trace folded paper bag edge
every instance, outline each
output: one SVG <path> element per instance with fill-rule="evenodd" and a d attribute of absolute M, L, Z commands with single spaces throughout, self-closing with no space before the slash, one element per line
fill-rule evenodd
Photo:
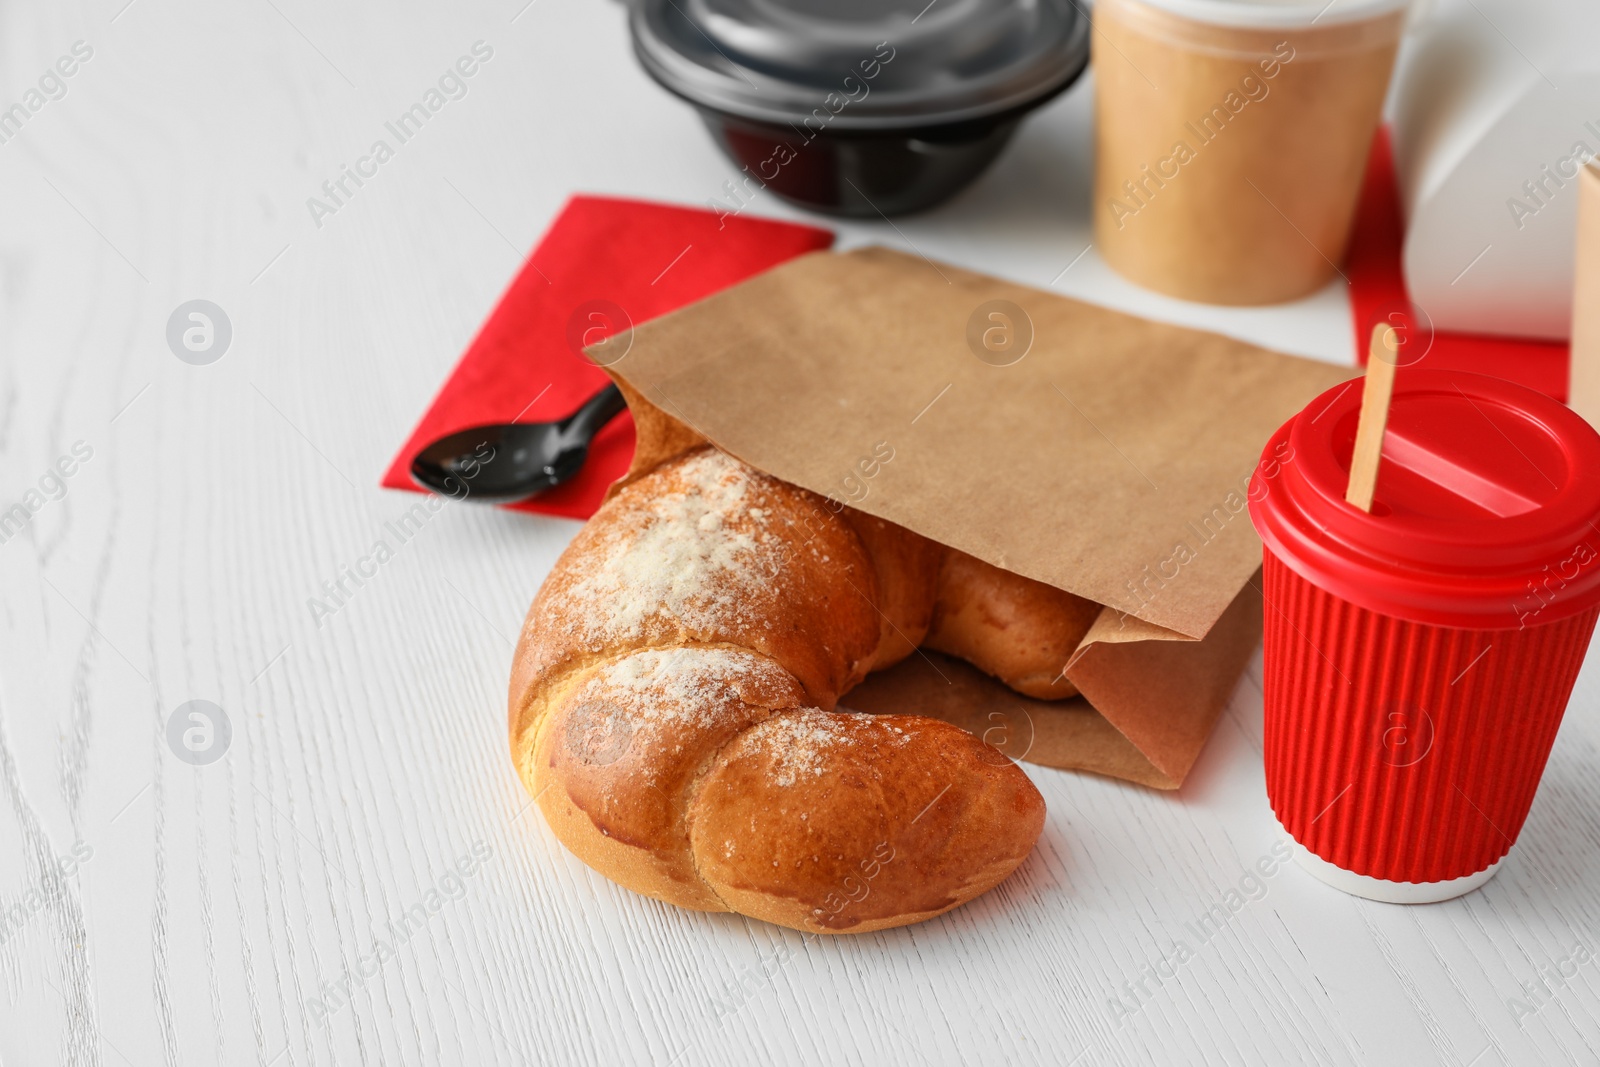
<path fill-rule="evenodd" d="M 874 673 L 840 699 L 840 709 L 871 714 L 909 714 L 935 718 L 956 725 L 994 746 L 1005 757 L 1055 769 L 1090 773 L 1165 791 L 1177 790 L 1182 783 L 1158 767 L 1135 744 L 1086 699 L 1079 697 L 1061 701 L 1042 701 L 1011 691 L 963 660 L 937 652 L 928 652 Z"/>
<path fill-rule="evenodd" d="M 1202 642 L 1141 641 L 1085 645 L 1070 676 L 1091 705 L 1160 771 L 1181 786 L 1198 759 L 1261 639 L 1262 605 L 1258 579 L 1253 575 Z"/>

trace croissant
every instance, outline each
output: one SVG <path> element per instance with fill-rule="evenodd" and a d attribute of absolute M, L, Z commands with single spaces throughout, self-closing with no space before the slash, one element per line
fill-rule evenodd
<path fill-rule="evenodd" d="M 1073 695 L 1061 669 L 1099 610 L 1093 603 L 1010 573 L 756 471 L 708 445 L 676 457 L 622 488 L 591 518 L 560 557 L 532 603 L 515 655 L 509 713 L 512 759 L 555 834 L 579 859 L 626 888 L 688 909 L 735 912 L 806 932 L 860 933 L 917 922 L 955 908 L 999 884 L 1026 858 L 1042 829 L 1045 805 L 1035 786 L 1010 759 L 964 730 L 932 718 L 833 711 L 840 697 L 867 675 L 928 646 L 963 657 L 1026 694 L 1047 698 Z"/>

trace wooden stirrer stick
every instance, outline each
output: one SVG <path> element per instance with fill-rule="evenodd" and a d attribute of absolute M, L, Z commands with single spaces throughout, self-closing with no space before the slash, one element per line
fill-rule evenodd
<path fill-rule="evenodd" d="M 1396 371 L 1399 339 L 1395 329 L 1380 322 L 1374 328 L 1371 338 L 1360 413 L 1345 500 L 1364 511 L 1370 512 L 1374 494 L 1380 457 Z"/>

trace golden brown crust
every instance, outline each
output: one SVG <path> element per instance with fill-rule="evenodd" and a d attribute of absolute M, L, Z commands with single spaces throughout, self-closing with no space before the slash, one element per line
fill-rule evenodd
<path fill-rule="evenodd" d="M 883 669 L 909 656 L 923 642 L 933 618 L 937 579 L 944 551 L 943 547 L 900 526 L 846 507 L 839 515 L 854 531 L 863 544 L 877 576 L 879 589 L 880 641 L 871 669 Z"/>
<path fill-rule="evenodd" d="M 741 734 L 719 757 L 699 791 L 690 814 L 694 851 L 701 876 L 737 911 L 794 929 L 833 933 L 860 933 L 920 921 L 959 906 L 999 883 L 1027 856 L 1043 826 L 1044 803 L 1030 781 L 1010 760 L 969 733 L 941 721 L 909 716 L 875 716 L 802 709 L 778 713 Z"/>
<path fill-rule="evenodd" d="M 925 642 L 927 647 L 963 658 L 1019 692 L 1038 699 L 1063 699 L 1077 694 L 1077 688 L 1065 677 L 1064 668 L 1101 610 L 1098 604 L 1036 581 L 996 568 L 967 554 L 949 548 L 940 571 L 934 618 Z"/>
<path fill-rule="evenodd" d="M 951 568 L 946 550 L 890 523 L 848 510 L 835 515 L 821 498 L 761 474 L 708 446 L 680 455 L 622 489 L 600 509 L 562 554 L 534 601 L 515 656 L 509 708 L 513 761 L 556 835 L 585 863 L 631 889 L 686 908 L 735 911 L 799 929 L 858 933 L 919 921 L 959 905 L 999 883 L 1027 856 L 1042 827 L 1043 801 L 1025 774 L 998 751 L 956 727 L 930 719 L 833 713 L 837 698 L 872 670 L 909 655 L 933 627 L 1005 669 L 1016 675 L 1018 641 L 972 607 L 987 579 L 976 560 Z M 1038 626 L 1037 612 L 1060 609 L 1062 596 L 1000 582 L 1011 627 Z M 1019 645 L 1034 658 L 1053 655 L 1065 636 L 1054 629 L 1044 639 Z M 949 611 L 935 603 L 945 595 L 967 597 Z"/>
<path fill-rule="evenodd" d="M 724 745 L 777 710 L 803 707 L 806 695 L 792 675 L 770 660 L 739 649 L 687 647 L 668 650 L 641 650 L 589 672 L 568 689 L 541 732 L 532 757 L 540 805 L 559 837 L 579 858 L 630 889 L 682 906 L 704 910 L 727 910 L 694 871 L 686 815 L 697 780 Z"/>

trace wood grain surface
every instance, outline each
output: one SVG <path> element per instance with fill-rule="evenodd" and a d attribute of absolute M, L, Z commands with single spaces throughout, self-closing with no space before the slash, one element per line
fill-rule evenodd
<path fill-rule="evenodd" d="M 683 913 L 617 889 L 561 850 L 521 792 L 505 750 L 504 693 L 512 642 L 533 592 L 576 524 L 450 504 L 394 532 L 416 499 L 376 488 L 382 469 L 564 196 L 581 189 L 703 204 L 736 177 L 688 108 L 648 83 L 629 54 L 621 6 L 601 0 L 315 3 L 305 0 L 35 0 L 0 4 L 0 110 L 24 101 L 27 116 L 0 146 L 0 523 L 0 841 L 0 1064 L 991 1064 L 1589 1064 L 1600 1062 L 1600 735 L 1595 671 L 1584 675 L 1520 844 L 1486 889 L 1451 903 L 1410 909 L 1349 899 L 1270 859 L 1281 837 L 1263 797 L 1259 657 L 1246 675 L 1190 780 L 1177 794 L 1028 766 L 1050 809 L 1038 851 L 999 891 L 926 926 L 828 941 L 729 917 Z M 843 226 L 842 245 L 878 242 L 1306 355 L 1348 361 L 1354 348 L 1342 287 L 1286 308 L 1201 309 L 1141 293 L 1109 273 L 1088 244 L 1088 80 L 1031 120 L 996 168 L 950 205 L 917 218 Z M 454 98 L 330 214 L 306 206 L 479 40 L 493 51 Z M 198 298 L 222 308 L 233 336 L 221 358 L 200 366 L 177 359 L 166 335 L 174 310 Z M 196 699 L 215 703 L 232 736 L 212 763 L 168 739 L 171 716 Z M 750 211 L 801 217 L 763 193 Z M 80 41 L 93 54 L 50 76 Z"/>

